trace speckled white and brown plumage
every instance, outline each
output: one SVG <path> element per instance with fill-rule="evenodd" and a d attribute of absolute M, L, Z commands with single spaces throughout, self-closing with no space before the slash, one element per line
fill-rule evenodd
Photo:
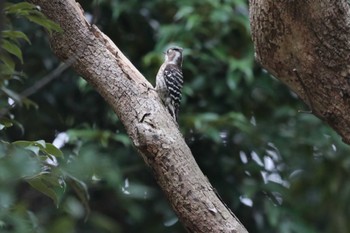
<path fill-rule="evenodd" d="M 163 103 L 170 113 L 177 123 L 179 108 L 182 96 L 181 92 L 183 85 L 182 62 L 182 53 L 183 49 L 178 47 L 171 47 L 166 51 L 165 56 L 165 60 L 158 72 L 156 78 L 156 90 Z"/>

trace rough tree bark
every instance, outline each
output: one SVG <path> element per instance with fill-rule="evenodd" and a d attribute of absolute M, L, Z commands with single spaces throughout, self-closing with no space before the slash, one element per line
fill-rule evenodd
<path fill-rule="evenodd" d="M 256 51 L 256 58 L 264 68 L 291 88 L 309 107 L 312 113 L 329 124 L 342 138 L 345 143 L 350 144 L 350 24 L 350 8 L 348 0 L 320 0 L 316 1 L 310 0 L 250 0 L 250 19 L 252 35 Z"/>
<path fill-rule="evenodd" d="M 218 197 L 207 179 L 200 170 L 176 125 L 160 102 L 150 83 L 144 78 L 107 36 L 94 26 L 89 24 L 84 18 L 82 8 L 73 0 L 29 0 L 34 4 L 39 5 L 43 12 L 52 20 L 60 24 L 64 33 L 53 33 L 50 37 L 50 42 L 54 53 L 63 61 L 76 56 L 76 60 L 72 65 L 73 69 L 87 80 L 104 98 L 113 109 L 126 128 L 128 134 L 145 161 L 152 170 L 156 179 L 181 221 L 190 232 L 233 232 L 242 233 L 247 231 L 235 216 Z"/>

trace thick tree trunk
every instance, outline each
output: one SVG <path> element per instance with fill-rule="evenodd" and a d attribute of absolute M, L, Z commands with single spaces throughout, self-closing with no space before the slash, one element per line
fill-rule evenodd
<path fill-rule="evenodd" d="M 34 4 L 39 5 L 43 12 L 52 20 L 60 24 L 64 33 L 53 33 L 50 37 L 52 49 L 59 58 L 64 61 L 72 57 L 76 57 L 76 61 L 72 65 L 76 72 L 82 75 L 104 98 L 110 105 L 123 123 L 131 139 L 145 161 L 151 168 L 158 183 L 161 187 L 179 218 L 188 230 L 192 232 L 236 232 L 240 233 L 247 232 L 237 218 L 219 199 L 207 179 L 200 170 L 176 125 L 161 103 L 157 95 L 147 80 L 143 77 L 114 44 L 97 28 L 87 22 L 79 5 L 73 0 L 29 0 Z"/>
<path fill-rule="evenodd" d="M 253 40 L 255 45 L 257 59 L 264 68 L 291 88 L 309 107 L 313 114 L 325 121 L 341 135 L 344 142 L 350 144 L 350 19 L 350 8 L 347 0 L 319 0 L 315 1 L 309 0 L 250 0 L 250 20 Z"/>

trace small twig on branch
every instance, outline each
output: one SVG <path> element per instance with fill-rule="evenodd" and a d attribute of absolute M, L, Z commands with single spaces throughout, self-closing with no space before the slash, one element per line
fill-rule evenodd
<path fill-rule="evenodd" d="M 41 89 L 52 81 L 59 76 L 66 70 L 70 67 L 77 58 L 76 57 L 72 57 L 69 59 L 64 63 L 60 63 L 58 67 L 50 73 L 38 81 L 33 85 L 30 87 L 24 90 L 20 95 L 24 98 L 29 96 L 35 93 Z"/>
<path fill-rule="evenodd" d="M 65 63 L 61 63 L 58 67 L 38 81 L 36 83 L 19 94 L 20 100 L 22 100 L 34 94 L 44 87 L 56 78 L 58 77 L 65 71 L 75 62 L 77 58 L 76 56 L 68 59 Z M 14 103 L 3 109 L 0 112 L 0 118 L 7 114 L 8 112 L 16 106 L 16 103 Z"/>

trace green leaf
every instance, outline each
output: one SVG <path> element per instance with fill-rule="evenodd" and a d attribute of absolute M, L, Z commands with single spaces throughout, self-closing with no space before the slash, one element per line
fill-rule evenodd
<path fill-rule="evenodd" d="M 227 79 L 226 77 L 228 87 L 233 91 L 236 90 L 239 79 L 239 76 L 235 76 L 237 75 L 233 72 L 229 72 L 228 74 L 227 72 Z"/>
<path fill-rule="evenodd" d="M 56 157 L 63 157 L 63 155 L 62 151 L 57 148 L 52 144 L 50 143 L 46 143 L 46 147 L 45 150 L 47 153 Z"/>
<path fill-rule="evenodd" d="M 0 130 L 5 129 L 3 128 L 8 128 L 13 126 L 13 121 L 7 118 L 1 118 L 0 121 Z"/>
<path fill-rule="evenodd" d="M 30 145 L 30 146 L 25 147 L 25 149 L 32 151 L 35 155 L 39 155 L 40 148 L 39 147 Z"/>
<path fill-rule="evenodd" d="M 39 155 L 40 149 L 40 144 L 37 143 L 32 141 L 18 140 L 20 141 L 16 141 L 11 144 L 14 144 L 15 145 L 31 151 L 36 155 Z"/>
<path fill-rule="evenodd" d="M 35 145 L 40 147 L 41 148 L 46 148 L 46 144 L 44 140 L 37 140 L 39 141 L 35 141 L 34 144 Z"/>
<path fill-rule="evenodd" d="M 90 198 L 89 195 L 88 189 L 86 184 L 82 181 L 69 174 L 66 174 L 66 179 L 69 185 L 75 192 L 78 197 L 83 204 L 87 213 L 86 216 L 87 217 L 90 212 L 89 201 Z"/>
<path fill-rule="evenodd" d="M 201 18 L 202 20 L 201 16 L 197 15 L 198 14 L 194 14 L 190 16 L 187 19 L 185 27 L 187 30 L 191 30 L 196 27 L 201 23 Z"/>
<path fill-rule="evenodd" d="M 3 64 L 0 64 L 1 65 L 0 68 L 1 68 L 0 70 L 1 74 L 10 74 L 12 75 L 15 71 L 15 63 L 11 57 L 3 53 L 4 54 L 0 54 L 0 62 L 1 60 Z"/>
<path fill-rule="evenodd" d="M 193 14 L 194 10 L 196 10 L 192 7 L 194 6 L 187 6 L 183 7 L 179 9 L 174 17 L 175 20 L 179 20 L 183 18 L 185 18 L 192 14 Z"/>
<path fill-rule="evenodd" d="M 13 14 L 25 17 L 30 21 L 42 26 L 46 29 L 51 33 L 53 31 L 62 32 L 62 30 L 59 25 L 49 19 L 42 13 L 39 10 L 36 6 L 27 2 L 20 2 L 22 3 L 14 4 L 6 4 L 5 7 L 5 14 Z"/>
<path fill-rule="evenodd" d="M 10 67 L 6 64 L 1 64 L 0 62 L 0 76 L 2 80 L 11 79 L 14 72 L 15 72 L 14 69 L 14 63 L 12 64 L 13 66 L 12 68 Z M 0 60 L 2 60 L 1 57 L 0 55 Z M 10 61 L 12 61 L 11 59 Z"/>
<path fill-rule="evenodd" d="M 21 62 L 23 65 L 23 58 L 21 49 L 15 44 L 5 39 L 3 39 L 2 42 L 1 47 L 8 52 L 16 56 Z"/>
<path fill-rule="evenodd" d="M 51 33 L 53 31 L 62 32 L 62 30 L 58 24 L 48 19 L 42 14 L 39 11 L 38 13 L 33 15 L 29 15 L 28 14 L 27 19 L 37 24 L 42 26 L 46 29 Z"/>
<path fill-rule="evenodd" d="M 16 141 L 12 143 L 12 144 L 22 147 L 27 147 L 33 144 L 32 143 L 31 141 L 18 140 L 20 141 Z"/>
<path fill-rule="evenodd" d="M 231 73 L 237 70 L 243 73 L 244 75 L 245 80 L 250 83 L 253 81 L 253 73 L 251 68 L 253 63 L 254 62 L 250 59 L 242 59 L 238 60 L 238 59 L 231 58 L 229 61 L 229 72 Z"/>
<path fill-rule="evenodd" d="M 22 39 L 29 43 L 30 45 L 31 43 L 28 37 L 27 36 L 27 35 L 20 31 L 5 30 L 1 32 L 3 33 L 2 34 L 3 38 L 7 38 L 18 42 L 18 39 Z"/>
<path fill-rule="evenodd" d="M 71 129 L 73 130 L 68 130 L 67 133 L 71 142 L 72 141 L 82 138 L 87 139 L 100 139 L 100 136 L 101 134 L 99 130 L 87 129 Z"/>
<path fill-rule="evenodd" d="M 57 148 L 52 144 L 51 143 L 47 143 L 43 140 L 33 141 L 29 141 L 19 140 L 21 141 L 16 141 L 12 143 L 12 144 L 28 149 L 32 151 L 37 155 L 38 155 L 40 151 L 47 154 L 57 157 L 63 157 L 63 155 L 62 151 Z M 0 122 L 1 124 L 1 120 Z"/>
<path fill-rule="evenodd" d="M 10 3 L 6 3 L 5 6 L 4 11 L 5 9 L 5 14 L 13 14 L 25 16 L 27 15 L 34 10 L 37 10 L 36 6 L 27 2 L 21 2 L 16 4 Z"/>
<path fill-rule="evenodd" d="M 52 199 L 57 207 L 58 207 L 59 203 L 59 199 L 61 195 L 64 191 L 64 187 L 61 182 L 60 178 L 55 176 L 50 173 L 42 173 L 38 175 L 33 177 L 31 177 L 26 179 L 27 181 L 31 186 L 39 191 Z"/>

